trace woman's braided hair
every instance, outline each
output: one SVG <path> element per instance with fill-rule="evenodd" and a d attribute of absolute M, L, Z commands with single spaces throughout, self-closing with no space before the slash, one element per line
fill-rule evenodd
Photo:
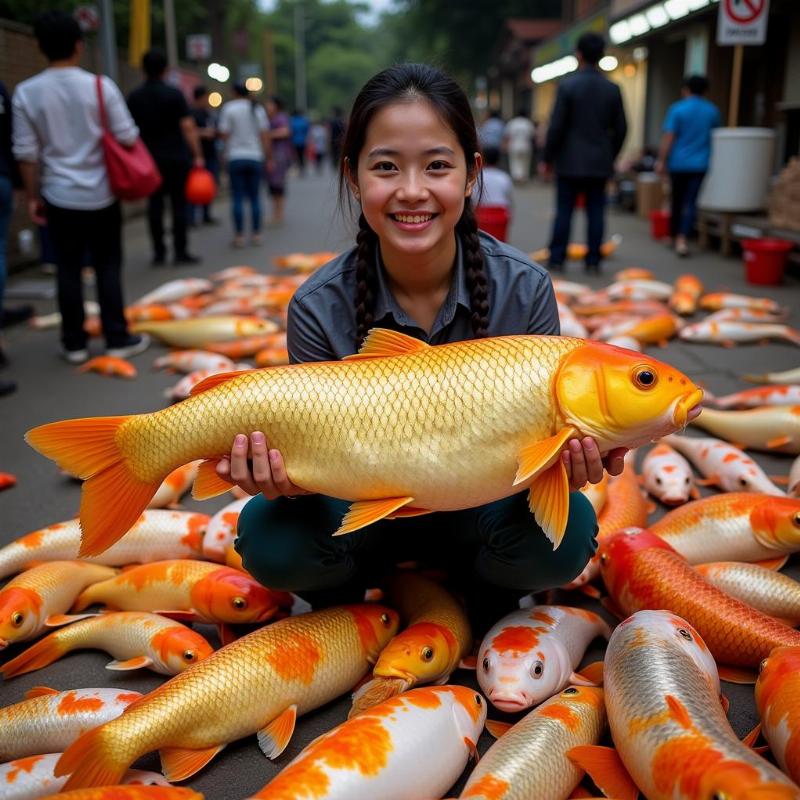
<path fill-rule="evenodd" d="M 431 103 L 447 125 L 453 130 L 464 152 L 469 172 L 474 168 L 472 154 L 480 150 L 473 116 L 466 95 L 456 82 L 440 70 L 425 64 L 401 64 L 389 68 L 377 74 L 366 83 L 355 100 L 344 135 L 340 168 L 340 196 L 349 203 L 348 177 L 355 172 L 370 120 L 377 111 L 391 103 L 425 100 Z M 455 232 L 461 241 L 467 281 L 470 293 L 471 322 L 475 338 L 488 337 L 488 284 L 476 220 L 471 201 L 468 197 Z M 377 283 L 375 260 L 378 238 L 361 213 L 358 222 L 356 269 L 356 337 L 360 346 L 372 326 Z"/>

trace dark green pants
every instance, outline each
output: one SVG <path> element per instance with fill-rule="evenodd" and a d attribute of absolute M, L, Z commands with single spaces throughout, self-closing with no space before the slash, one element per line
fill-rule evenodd
<path fill-rule="evenodd" d="M 490 586 L 510 590 L 518 595 L 561 586 L 579 574 L 596 550 L 597 518 L 588 500 L 580 492 L 571 493 L 567 529 L 560 547 L 555 552 L 528 509 L 526 492 L 479 507 L 453 512 L 441 512 L 398 520 L 383 520 L 351 534 L 332 537 L 350 503 L 320 495 L 270 501 L 259 495 L 246 504 L 240 516 L 235 547 L 249 573 L 268 587 L 296 592 L 314 604 L 313 596 L 325 596 L 325 602 L 346 602 L 358 599 L 398 562 L 413 560 L 444 568 L 458 581 L 469 587 Z"/>

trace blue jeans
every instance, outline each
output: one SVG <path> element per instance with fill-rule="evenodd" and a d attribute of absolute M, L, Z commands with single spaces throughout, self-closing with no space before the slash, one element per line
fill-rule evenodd
<path fill-rule="evenodd" d="M 586 198 L 587 230 L 588 253 L 586 259 L 586 266 L 597 267 L 601 260 L 600 248 L 603 240 L 604 226 L 605 191 L 606 179 L 594 177 L 569 177 L 557 176 L 557 208 L 550 246 L 549 261 L 551 265 L 562 265 L 566 258 L 566 252 L 569 239 L 573 210 L 579 193 L 584 193 Z"/>
<path fill-rule="evenodd" d="M 11 218 L 13 202 L 12 203 L 13 191 L 10 179 L 5 176 L 0 176 L 0 327 L 2 324 L 2 308 L 7 270 L 7 236 Z"/>
<path fill-rule="evenodd" d="M 697 199 L 706 171 L 696 171 L 694 172 L 670 172 L 671 188 L 671 212 L 670 227 L 673 238 L 677 235 L 688 237 L 693 233 L 696 217 Z"/>
<path fill-rule="evenodd" d="M 233 217 L 236 234 L 241 235 L 244 230 L 244 204 L 245 198 L 249 201 L 251 208 L 252 231 L 254 235 L 260 232 L 261 224 L 260 184 L 264 167 L 263 161 L 251 159 L 234 159 L 229 162 L 229 171 L 233 201 Z"/>

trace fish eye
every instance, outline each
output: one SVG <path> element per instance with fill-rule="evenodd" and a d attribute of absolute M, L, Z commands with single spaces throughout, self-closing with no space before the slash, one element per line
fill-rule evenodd
<path fill-rule="evenodd" d="M 712 795 L 711 800 L 729 800 L 729 793 L 722 791 L 717 791 Z"/>
<path fill-rule="evenodd" d="M 765 658 L 760 662 L 759 667 L 759 675 L 765 669 L 768 663 L 769 658 Z"/>
<path fill-rule="evenodd" d="M 684 481 L 685 485 L 689 485 L 691 481 L 691 478 L 688 476 L 686 476 Z"/>
<path fill-rule="evenodd" d="M 482 699 L 481 695 L 477 694 L 475 696 L 475 700 L 476 704 L 480 707 L 482 704 Z"/>
<path fill-rule="evenodd" d="M 680 628 L 678 631 L 679 635 L 688 641 L 692 641 L 693 638 L 690 632 L 684 628 Z"/>
<path fill-rule="evenodd" d="M 245 609 L 247 605 L 247 601 L 242 597 L 238 596 L 233 598 L 232 604 L 236 609 L 240 610 Z"/>
<path fill-rule="evenodd" d="M 542 677 L 544 670 L 544 663 L 538 659 L 532 666 L 530 672 L 531 676 L 537 679 Z"/>
<path fill-rule="evenodd" d="M 194 651 L 192 650 L 188 650 L 183 653 L 183 659 L 186 661 L 192 661 L 194 660 L 196 656 Z"/>
<path fill-rule="evenodd" d="M 380 618 L 380 622 L 387 628 L 390 624 L 390 618 L 388 614 L 384 612 L 384 613 L 381 614 Z"/>
<path fill-rule="evenodd" d="M 744 488 L 748 486 L 748 482 L 747 478 L 743 477 L 742 476 L 739 480 L 739 482 L 740 486 Z"/>
<path fill-rule="evenodd" d="M 24 620 L 24 616 L 21 612 L 17 611 L 12 614 L 11 618 L 12 624 L 16 627 L 21 626 Z"/>
<path fill-rule="evenodd" d="M 660 476 L 656 476 L 656 478 L 655 480 L 657 485 L 661 486 L 663 482 Z"/>
<path fill-rule="evenodd" d="M 574 695 L 578 694 L 579 690 L 575 687 L 568 687 L 568 688 L 564 690 L 562 694 L 567 695 Z"/>
<path fill-rule="evenodd" d="M 482 665 L 484 672 L 488 672 L 490 668 L 490 663 L 488 657 L 487 657 L 483 659 Z"/>
<path fill-rule="evenodd" d="M 647 367 L 641 367 L 636 369 L 633 375 L 633 381 L 640 389 L 651 389 L 657 382 L 657 375 L 655 371 Z"/>
<path fill-rule="evenodd" d="M 427 662 L 431 661 L 434 655 L 434 652 L 432 648 L 428 646 L 422 648 L 420 655 L 421 655 L 422 660 Z"/>
<path fill-rule="evenodd" d="M 800 527 L 800 512 L 797 512 L 793 515 L 792 520 L 792 524 L 797 527 Z"/>

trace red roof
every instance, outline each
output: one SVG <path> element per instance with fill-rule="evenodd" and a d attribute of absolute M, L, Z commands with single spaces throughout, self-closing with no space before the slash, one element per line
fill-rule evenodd
<path fill-rule="evenodd" d="M 507 27 L 515 39 L 521 40 L 525 42 L 534 42 L 549 38 L 556 34 L 562 29 L 563 25 L 561 19 L 537 19 L 511 18 L 506 21 Z"/>

